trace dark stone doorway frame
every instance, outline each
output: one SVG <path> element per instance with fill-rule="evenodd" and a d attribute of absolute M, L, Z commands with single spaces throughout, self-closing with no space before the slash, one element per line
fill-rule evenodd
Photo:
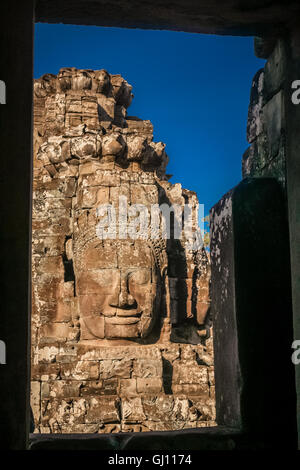
<path fill-rule="evenodd" d="M 32 97 L 33 31 L 34 21 L 55 22 L 158 29 L 166 29 L 215 34 L 254 35 L 276 35 L 291 31 L 291 61 L 288 74 L 291 80 L 300 78 L 300 63 L 298 26 L 294 20 L 299 14 L 300 5 L 294 1 L 289 2 L 289 9 L 284 1 L 264 4 L 242 0 L 236 2 L 215 0 L 207 8 L 207 2 L 195 1 L 184 2 L 177 0 L 172 3 L 172 15 L 168 15 L 163 2 L 154 1 L 148 2 L 133 1 L 128 11 L 125 0 L 112 0 L 109 5 L 102 0 L 90 2 L 77 0 L 53 1 L 44 0 L 21 2 L 12 0 L 2 5 L 1 46 L 2 60 L 1 79 L 5 81 L 7 93 L 6 105 L 0 107 L 1 127 L 1 170 L 0 174 L 2 195 L 1 219 L 4 223 L 1 232 L 1 272 L 2 290 L 0 328 L 1 339 L 5 341 L 7 348 L 7 365 L 1 365 L 0 411 L 1 417 L 0 423 L 1 447 L 15 449 L 28 449 L 29 427 L 29 370 L 30 352 L 29 343 L 30 321 L 30 282 L 32 147 Z M 287 117 L 289 122 L 287 164 L 287 193 L 289 216 L 290 247 L 291 251 L 294 324 L 294 339 L 300 338 L 300 261 L 299 257 L 300 235 L 300 220 L 298 213 L 300 202 L 300 182 L 299 141 L 298 133 L 300 118 L 300 109 L 289 106 Z M 296 373 L 297 390 L 300 397 L 300 374 L 298 366 Z M 140 438 L 151 440 L 151 435 Z M 240 434 L 240 430 L 232 435 Z"/>

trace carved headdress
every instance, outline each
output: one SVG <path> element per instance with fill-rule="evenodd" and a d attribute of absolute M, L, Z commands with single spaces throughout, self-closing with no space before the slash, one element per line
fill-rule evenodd
<path fill-rule="evenodd" d="M 77 266 L 80 270 L 82 258 L 85 248 L 97 241 L 101 242 L 109 242 L 114 245 L 115 249 L 119 251 L 125 240 L 130 241 L 130 240 L 135 241 L 130 238 L 124 239 L 120 239 L 100 238 L 97 229 L 97 225 L 80 228 L 77 226 L 74 230 L 73 243 L 74 259 Z M 166 241 L 162 236 L 161 230 L 151 232 L 148 238 L 143 238 L 143 240 L 151 249 L 156 266 L 162 278 L 163 277 L 168 265 L 168 261 L 166 245 Z"/>

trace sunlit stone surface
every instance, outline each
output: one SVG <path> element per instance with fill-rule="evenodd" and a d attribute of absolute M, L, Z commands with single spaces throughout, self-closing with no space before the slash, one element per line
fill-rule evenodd
<path fill-rule="evenodd" d="M 187 245 L 189 235 L 185 232 L 180 240 L 173 237 L 181 222 L 181 215 L 175 214 L 170 239 L 162 237 L 162 223 L 158 225 L 156 239 L 150 237 L 148 230 L 143 238 L 129 236 L 134 217 L 130 210 L 134 204 L 141 204 L 150 212 L 154 204 L 183 208 L 189 203 L 193 232 L 198 228 L 198 200 L 196 194 L 168 181 L 169 176 L 165 173 L 168 160 L 164 143 L 152 141 L 152 124 L 148 121 L 126 115 L 132 98 L 131 86 L 119 75 L 111 75 L 104 70 L 60 69 L 58 76 L 47 74 L 34 82 L 34 161 L 32 269 L 33 283 L 32 336 L 32 406 L 36 432 L 72 433 L 119 432 L 180 429 L 214 425 L 215 413 L 212 332 L 209 314 L 210 297 L 209 293 L 210 271 L 206 249 Z M 113 238 L 101 239 L 97 228 L 102 219 L 98 207 L 109 203 L 115 208 L 117 219 Z M 118 215 L 122 200 L 126 200 L 128 213 L 123 219 Z"/>

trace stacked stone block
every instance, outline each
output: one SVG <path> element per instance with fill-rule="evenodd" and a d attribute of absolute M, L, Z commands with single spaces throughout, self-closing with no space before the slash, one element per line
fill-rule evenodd
<path fill-rule="evenodd" d="M 212 348 L 209 340 L 207 346 L 179 344 L 138 347 L 130 346 L 106 348 L 98 348 L 80 345 L 55 345 L 40 347 L 38 360 L 32 367 L 32 407 L 35 418 L 36 432 L 47 433 L 90 433 L 129 432 L 183 429 L 215 425 L 214 376 L 211 360 Z"/>

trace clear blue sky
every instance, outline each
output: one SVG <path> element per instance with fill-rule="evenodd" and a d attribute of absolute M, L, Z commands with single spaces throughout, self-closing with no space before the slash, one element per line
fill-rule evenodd
<path fill-rule="evenodd" d="M 121 74 L 133 87 L 134 98 L 127 114 L 150 120 L 154 126 L 154 140 L 165 142 L 170 161 L 166 172 L 174 175 L 170 182 L 180 182 L 184 188 L 197 191 L 199 202 L 205 204 L 205 214 L 218 199 L 241 180 L 241 158 L 248 145 L 246 139 L 246 123 L 252 77 L 265 61 L 254 57 L 252 37 L 211 36 L 178 32 L 60 25 L 37 24 L 35 30 L 35 52 L 34 77 L 38 78 L 45 73 L 57 73 L 61 67 L 71 67 L 97 69 L 105 68 L 111 74 Z"/>

